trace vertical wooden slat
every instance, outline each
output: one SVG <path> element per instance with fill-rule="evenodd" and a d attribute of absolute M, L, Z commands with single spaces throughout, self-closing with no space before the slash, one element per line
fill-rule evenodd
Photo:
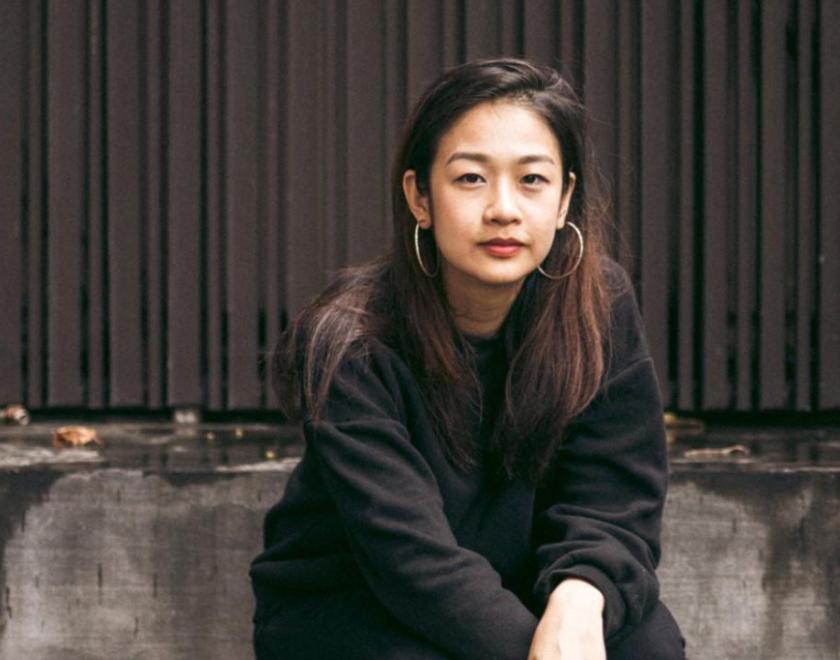
<path fill-rule="evenodd" d="M 695 357 L 696 318 L 694 289 L 696 281 L 695 219 L 697 215 L 695 185 L 695 151 L 696 147 L 695 132 L 696 61 L 695 56 L 695 14 L 694 3 L 690 0 L 683 0 L 679 7 L 679 130 L 680 138 L 678 171 L 679 199 L 678 203 L 679 261 L 678 289 L 689 294 L 678 296 L 677 406 L 684 410 L 692 410 L 697 404 L 697 395 Z"/>
<path fill-rule="evenodd" d="M 523 14 L 524 56 L 546 65 L 558 66 L 557 53 L 559 37 L 558 33 L 559 19 L 557 8 L 557 2 L 553 0 L 534 0 L 523 4 Z"/>
<path fill-rule="evenodd" d="M 225 287 L 223 280 L 226 264 L 224 238 L 225 212 L 223 205 L 228 191 L 228 182 L 224 157 L 226 153 L 225 138 L 225 119 L 226 97 L 222 96 L 225 88 L 225 57 L 226 51 L 224 29 L 227 3 L 223 0 L 210 0 L 206 6 L 205 84 L 207 89 L 205 142 L 206 156 L 204 196 L 206 207 L 205 244 L 206 250 L 204 257 L 206 279 L 204 283 L 206 306 L 205 330 L 207 339 L 206 366 L 206 387 L 207 405 L 212 409 L 222 409 L 225 405 L 226 371 L 223 338 L 224 295 Z"/>
<path fill-rule="evenodd" d="M 371 38 L 377 22 L 373 16 L 377 9 L 373 3 L 347 5 L 341 0 L 332 0 L 322 5 L 321 22 L 322 53 L 319 69 L 319 91 L 321 102 L 318 108 L 319 175 L 318 180 L 319 198 L 318 221 L 321 229 L 322 241 L 321 250 L 325 260 L 323 276 L 329 280 L 338 269 L 347 264 L 350 243 L 360 239 L 348 226 L 348 200 L 347 179 L 353 166 L 348 147 L 348 96 L 355 85 L 364 84 L 354 79 L 356 75 L 362 77 L 370 72 L 368 68 L 350 73 L 348 32 L 361 30 Z M 373 132 L 381 129 L 382 113 L 380 104 L 377 108 L 378 123 L 368 128 Z M 378 154 L 362 151 L 367 156 L 377 160 Z M 379 62 L 379 58 L 374 56 L 368 63 Z M 378 44 L 378 34 L 373 39 L 374 44 Z M 349 194 L 360 194 L 358 189 Z"/>
<path fill-rule="evenodd" d="M 386 210 L 382 203 L 388 177 L 387 159 L 384 148 L 383 121 L 384 83 L 378 63 L 382 56 L 383 48 L 381 32 L 376 28 L 380 7 L 380 0 L 367 0 L 353 3 L 353 10 L 348 12 L 347 71 L 347 128 L 368 123 L 368 131 L 347 130 L 347 156 L 344 161 L 347 180 L 347 211 L 348 263 L 357 263 L 382 252 L 386 246 Z M 356 159 L 352 154 L 366 154 L 365 167 L 354 167 Z M 377 117 L 373 124 L 369 124 L 369 118 Z"/>
<path fill-rule="evenodd" d="M 756 43 L 753 27 L 753 4 L 740 2 L 737 7 L 737 166 L 737 240 L 736 244 L 737 260 L 737 290 L 735 352 L 736 408 L 743 411 L 753 408 L 756 389 L 756 308 L 757 174 L 757 112 L 755 67 Z"/>
<path fill-rule="evenodd" d="M 444 33 L 442 19 L 442 6 L 423 0 L 407 0 L 407 28 L 405 32 L 407 55 L 407 96 L 408 106 L 412 108 L 425 89 L 439 74 L 443 66 L 443 45 Z"/>
<path fill-rule="evenodd" d="M 583 17 L 584 36 L 583 69 L 583 91 L 584 101 L 592 118 L 590 134 L 596 152 L 596 160 L 605 176 L 608 184 L 608 193 L 611 197 L 618 177 L 617 130 L 618 117 L 617 113 L 616 28 L 616 6 L 604 0 L 596 0 L 584 4 Z"/>
<path fill-rule="evenodd" d="M 285 5 L 267 4 L 264 30 L 266 47 L 266 60 L 263 84 L 266 91 L 264 100 L 266 121 L 265 161 L 266 165 L 264 174 L 266 230 L 265 239 L 266 254 L 265 269 L 265 304 L 264 335 L 267 341 L 266 350 L 272 349 L 280 333 L 286 295 L 283 283 L 284 265 L 281 261 L 283 235 L 282 226 L 284 219 L 282 215 L 283 184 L 286 174 L 282 157 L 281 129 L 285 115 L 285 95 L 280 92 L 284 87 L 287 72 L 285 68 L 286 52 Z M 275 409 L 279 402 L 273 390 L 268 384 L 271 380 L 268 365 L 269 355 L 265 355 L 263 371 L 267 390 L 263 404 Z"/>
<path fill-rule="evenodd" d="M 286 186 L 286 202 L 284 215 L 286 219 L 286 241 L 284 253 L 287 266 L 287 288 L 289 296 L 289 313 L 294 316 L 311 296 L 325 284 L 323 250 L 324 239 L 319 220 L 320 201 L 317 183 L 319 174 L 318 157 L 318 109 L 320 101 L 318 76 L 320 52 L 312 52 L 311 45 L 317 43 L 321 29 L 319 8 L 312 4 L 290 3 L 288 7 L 287 33 L 289 37 L 288 64 L 289 74 L 285 91 L 288 101 L 288 112 L 284 128 L 285 161 L 289 164 Z"/>
<path fill-rule="evenodd" d="M 145 399 L 146 405 L 155 410 L 165 405 L 165 390 L 163 306 L 166 300 L 163 275 L 162 226 L 164 215 L 162 210 L 165 164 L 165 153 L 162 147 L 163 125 L 166 110 L 162 107 L 165 97 L 163 93 L 162 28 L 167 17 L 160 5 L 160 0 L 147 0 L 141 31 L 145 66 L 143 73 L 144 141 L 144 184 L 142 201 L 144 230 L 141 269 L 141 285 L 143 295 Z"/>
<path fill-rule="evenodd" d="M 786 74 L 786 57 L 785 40 L 787 0 L 771 0 L 761 4 L 760 14 L 761 30 L 761 58 L 760 141 L 761 156 L 760 169 L 760 267 L 761 281 L 759 350 L 760 384 L 759 405 L 763 408 L 783 408 L 787 402 L 785 378 L 785 281 L 787 266 L 785 257 L 787 217 L 786 208 L 787 173 L 786 168 L 786 98 L 785 94 Z"/>
<path fill-rule="evenodd" d="M 559 0 L 559 42 L 558 54 L 563 75 L 574 83 L 576 89 L 580 92 L 583 87 L 584 65 L 584 49 L 583 42 L 585 29 L 584 12 L 578 0 Z"/>
<path fill-rule="evenodd" d="M 522 57 L 522 23 L 521 6 L 517 3 L 500 0 L 497 6 L 498 22 L 497 55 Z"/>
<path fill-rule="evenodd" d="M 612 188 L 613 193 L 611 221 L 620 229 L 625 245 L 629 246 L 633 258 L 626 261 L 633 281 L 638 281 L 639 275 L 638 265 L 641 254 L 641 222 L 639 214 L 639 171 L 640 95 L 639 30 L 641 9 L 635 1 L 616 4 L 616 55 L 614 63 L 616 88 L 614 92 L 615 140 L 615 169 Z"/>
<path fill-rule="evenodd" d="M 108 325 L 109 317 L 108 274 L 106 273 L 108 248 L 107 209 L 107 185 L 105 178 L 107 155 L 106 99 L 108 92 L 104 72 L 107 65 L 105 49 L 107 31 L 106 4 L 100 0 L 88 0 L 87 16 L 86 93 L 87 121 L 84 169 L 86 188 L 81 248 L 83 265 L 82 345 L 82 374 L 86 404 L 97 409 L 108 405 L 109 393 L 110 350 Z M 118 353 L 117 362 L 122 360 Z"/>
<path fill-rule="evenodd" d="M 812 386 L 816 353 L 813 345 L 812 320 L 814 306 L 815 276 L 815 220 L 817 216 L 815 203 L 816 173 L 813 164 L 814 146 L 812 138 L 815 127 L 813 121 L 813 101 L 814 89 L 811 73 L 814 64 L 813 55 L 813 31 L 815 27 L 813 0 L 802 0 L 799 7 L 798 24 L 798 84 L 797 89 L 798 107 L 797 195 L 796 250 L 797 273 L 796 288 L 796 338 L 795 408 L 804 411 L 811 409 L 813 399 Z"/>
<path fill-rule="evenodd" d="M 45 240 L 47 204 L 46 199 L 47 162 L 46 141 L 48 109 L 46 102 L 47 57 L 46 36 L 46 8 L 42 1 L 26 3 L 27 10 L 28 68 L 27 74 L 28 100 L 26 112 L 28 146 L 27 195 L 28 205 L 26 217 L 27 223 L 25 254 L 27 265 L 25 292 L 27 299 L 25 326 L 25 341 L 26 361 L 24 368 L 25 401 L 28 406 L 35 408 L 45 405 L 47 345 L 45 332 L 46 304 L 45 265 L 46 257 L 46 244 Z"/>
<path fill-rule="evenodd" d="M 464 0 L 465 38 L 465 57 L 467 61 L 479 58 L 495 57 L 500 54 L 501 45 L 500 41 L 499 8 L 497 0 Z"/>
<path fill-rule="evenodd" d="M 48 353 L 48 403 L 53 406 L 83 405 L 83 385 L 81 373 L 81 301 L 80 285 L 82 274 L 81 251 L 82 225 L 85 209 L 84 173 L 86 125 L 85 64 L 87 28 L 85 24 L 86 12 L 83 3 L 48 3 L 48 170 L 49 182 L 48 207 L 49 227 L 47 240 L 49 264 L 48 271 L 47 333 Z"/>
<path fill-rule="evenodd" d="M 674 163 L 672 157 L 674 149 L 671 119 L 674 114 L 671 100 L 674 87 L 672 77 L 671 27 L 673 23 L 670 0 L 659 2 L 644 2 L 641 7 L 641 99 L 639 116 L 641 117 L 640 156 L 641 189 L 639 214 L 641 218 L 641 250 L 638 256 L 641 261 L 641 302 L 651 353 L 658 372 L 664 401 L 671 401 L 671 390 L 668 375 L 669 340 L 668 307 L 672 298 L 670 294 L 673 283 L 670 277 L 669 236 L 674 220 L 672 199 Z"/>
<path fill-rule="evenodd" d="M 114 406 L 138 406 L 143 403 L 142 378 L 142 340 L 140 316 L 141 299 L 140 282 L 140 207 L 141 145 L 139 81 L 141 77 L 139 62 L 140 39 L 146 37 L 138 32 L 139 6 L 133 3 L 117 3 L 108 5 L 107 44 L 107 86 L 108 242 L 107 263 L 109 288 L 108 293 L 110 364 L 110 403 Z"/>
<path fill-rule="evenodd" d="M 440 29 L 442 36 L 442 61 L 444 67 L 449 67 L 465 60 L 465 45 L 463 37 L 465 29 L 465 18 L 461 9 L 463 0 L 441 0 L 440 23 Z"/>
<path fill-rule="evenodd" d="M 268 244 L 266 206 L 267 137 L 268 133 L 266 100 L 270 93 L 270 87 L 266 85 L 266 73 L 268 54 L 265 30 L 269 11 L 264 0 L 256 0 L 256 23 L 254 30 L 257 47 L 257 57 L 255 82 L 256 90 L 256 136 L 257 140 L 256 159 L 256 180 L 254 184 L 257 199 L 256 204 L 257 210 L 254 242 L 256 247 L 256 283 L 253 315 L 255 328 L 254 349 L 252 358 L 254 374 L 255 397 L 249 408 L 264 407 L 266 395 L 263 374 L 263 361 L 266 350 L 265 343 L 266 282 L 267 259 L 270 249 Z"/>
<path fill-rule="evenodd" d="M 704 138 L 703 151 L 703 193 L 702 254 L 703 280 L 702 291 L 703 317 L 703 351 L 702 356 L 703 406 L 709 408 L 725 408 L 729 402 L 728 390 L 727 301 L 727 225 L 731 220 L 728 201 L 730 186 L 730 147 L 727 74 L 729 69 L 728 46 L 728 19 L 725 5 L 719 3 L 704 4 L 703 19 L 704 40 L 703 113 Z"/>
<path fill-rule="evenodd" d="M 22 377 L 22 351 L 23 267 L 21 251 L 23 224 L 21 204 L 23 182 L 21 174 L 24 168 L 22 98 L 24 69 L 22 60 L 25 46 L 25 5 L 21 2 L 0 2 L 0 87 L 3 91 L 0 97 L 0 152 L 4 155 L 0 160 L 0 229 L 5 237 L 0 242 L 0 315 L 0 362 L 3 366 L 3 376 L 0 380 L 0 402 L 22 401 L 23 388 Z"/>
<path fill-rule="evenodd" d="M 167 119 L 168 152 L 167 165 L 167 234 L 166 241 L 167 303 L 166 307 L 167 329 L 167 345 L 166 358 L 168 389 L 168 404 L 172 406 L 197 405 L 202 401 L 201 373 L 200 282 L 200 218 L 201 132 L 200 112 L 201 94 L 201 8 L 198 0 L 186 0 L 168 5 L 169 29 L 167 44 L 169 58 L 168 112 Z"/>
<path fill-rule="evenodd" d="M 404 5 L 384 1 L 385 25 L 383 50 L 384 80 L 383 97 L 384 117 L 384 134 L 382 176 L 383 240 L 382 245 L 390 245 L 392 234 L 391 169 L 395 153 L 398 147 L 402 122 L 406 112 L 406 19 Z"/>
<path fill-rule="evenodd" d="M 258 167 L 263 136 L 259 135 L 259 77 L 260 72 L 259 23 L 257 0 L 227 2 L 226 23 L 225 137 L 226 141 L 225 175 L 227 184 L 225 200 L 226 238 L 226 278 L 227 357 L 228 391 L 227 404 L 230 409 L 256 407 L 259 402 L 257 287 L 259 265 L 257 236 L 259 213 L 257 186 L 259 177 Z"/>
<path fill-rule="evenodd" d="M 840 56 L 837 46 L 840 35 L 840 4 L 829 0 L 823 0 L 820 6 L 819 24 L 820 28 L 820 105 L 819 109 L 820 125 L 820 197 L 819 201 L 820 239 L 818 262 L 820 267 L 819 363 L 819 406 L 824 409 L 840 408 L 840 185 L 840 148 L 840 98 Z"/>

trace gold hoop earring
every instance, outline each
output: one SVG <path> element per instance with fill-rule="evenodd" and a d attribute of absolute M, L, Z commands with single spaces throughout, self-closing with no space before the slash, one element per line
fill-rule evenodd
<path fill-rule="evenodd" d="M 432 278 L 436 276 L 439 270 L 439 263 L 437 264 L 438 268 L 436 268 L 434 272 L 430 272 L 426 267 L 423 261 L 421 254 L 419 236 L 420 226 L 419 222 L 416 223 L 414 234 L 414 240 L 415 252 L 418 263 L 421 270 L 427 277 Z"/>
<path fill-rule="evenodd" d="M 584 252 L 584 242 L 582 233 L 575 223 L 568 221 L 564 226 L 571 226 L 576 233 L 580 248 L 578 256 L 573 267 L 566 272 L 560 275 L 551 275 L 543 270 L 542 266 L 538 266 L 539 273 L 545 277 L 552 280 L 559 280 L 569 276 L 578 268 L 582 260 Z"/>

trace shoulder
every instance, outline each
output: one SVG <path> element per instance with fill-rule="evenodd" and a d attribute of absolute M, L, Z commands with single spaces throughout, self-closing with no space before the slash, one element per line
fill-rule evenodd
<path fill-rule="evenodd" d="M 606 293 L 610 311 L 607 337 L 608 359 L 606 376 L 609 378 L 636 362 L 649 358 L 649 350 L 645 336 L 644 325 L 637 301 L 633 285 L 627 272 L 620 264 L 608 257 L 603 257 L 602 260 Z"/>
<path fill-rule="evenodd" d="M 623 266 L 609 256 L 603 255 L 600 259 L 600 265 L 604 278 L 604 284 L 608 293 L 614 300 L 629 293 L 632 294 L 633 288 L 630 278 Z"/>
<path fill-rule="evenodd" d="M 406 398 L 415 387 L 413 377 L 404 360 L 380 339 L 366 334 L 351 341 L 338 356 L 334 369 L 324 392 L 324 407 L 328 417 L 335 419 L 351 419 L 358 416 L 363 410 L 377 410 L 386 416 L 404 418 Z"/>

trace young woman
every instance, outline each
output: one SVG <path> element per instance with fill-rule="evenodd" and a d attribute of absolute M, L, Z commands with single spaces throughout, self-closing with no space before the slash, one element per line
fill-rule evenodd
<path fill-rule="evenodd" d="M 583 109 L 569 86 L 553 71 L 517 59 L 471 62 L 448 71 L 426 92 L 408 121 L 393 176 L 394 242 L 388 255 L 345 273 L 296 318 L 275 354 L 274 373 L 281 399 L 303 426 L 307 448 L 281 499 L 265 518 L 265 549 L 250 570 L 257 601 L 255 639 L 257 658 L 655 659 L 684 657 L 679 629 L 658 598 L 659 534 L 667 471 L 661 402 L 635 301 L 625 273 L 605 256 L 599 207 L 593 194 Z"/>

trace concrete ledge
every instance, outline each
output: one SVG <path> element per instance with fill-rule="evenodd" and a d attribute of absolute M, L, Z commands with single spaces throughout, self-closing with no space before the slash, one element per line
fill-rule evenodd
<path fill-rule="evenodd" d="M 53 451 L 43 429 L 1 430 L 0 443 L 0 658 L 70 659 L 120 658 L 250 658 L 252 600 L 247 575 L 249 561 L 259 551 L 263 512 L 280 496 L 299 449 L 292 436 L 270 428 L 249 429 L 243 438 L 234 426 L 202 427 L 179 433 L 169 427 L 103 427 L 104 449 Z M 840 564 L 836 557 L 840 542 L 840 465 L 793 464 L 740 457 L 731 460 L 685 461 L 677 447 L 664 530 L 665 554 L 661 568 L 662 596 L 684 629 L 692 660 L 724 659 L 840 658 Z"/>
<path fill-rule="evenodd" d="M 692 660 L 723 658 L 734 660 L 796 659 L 809 660 L 840 658 L 840 507 L 840 470 L 783 470 L 743 472 L 706 472 L 682 471 L 678 468 L 672 479 L 663 532 L 664 557 L 659 571 L 663 597 L 684 630 Z"/>

